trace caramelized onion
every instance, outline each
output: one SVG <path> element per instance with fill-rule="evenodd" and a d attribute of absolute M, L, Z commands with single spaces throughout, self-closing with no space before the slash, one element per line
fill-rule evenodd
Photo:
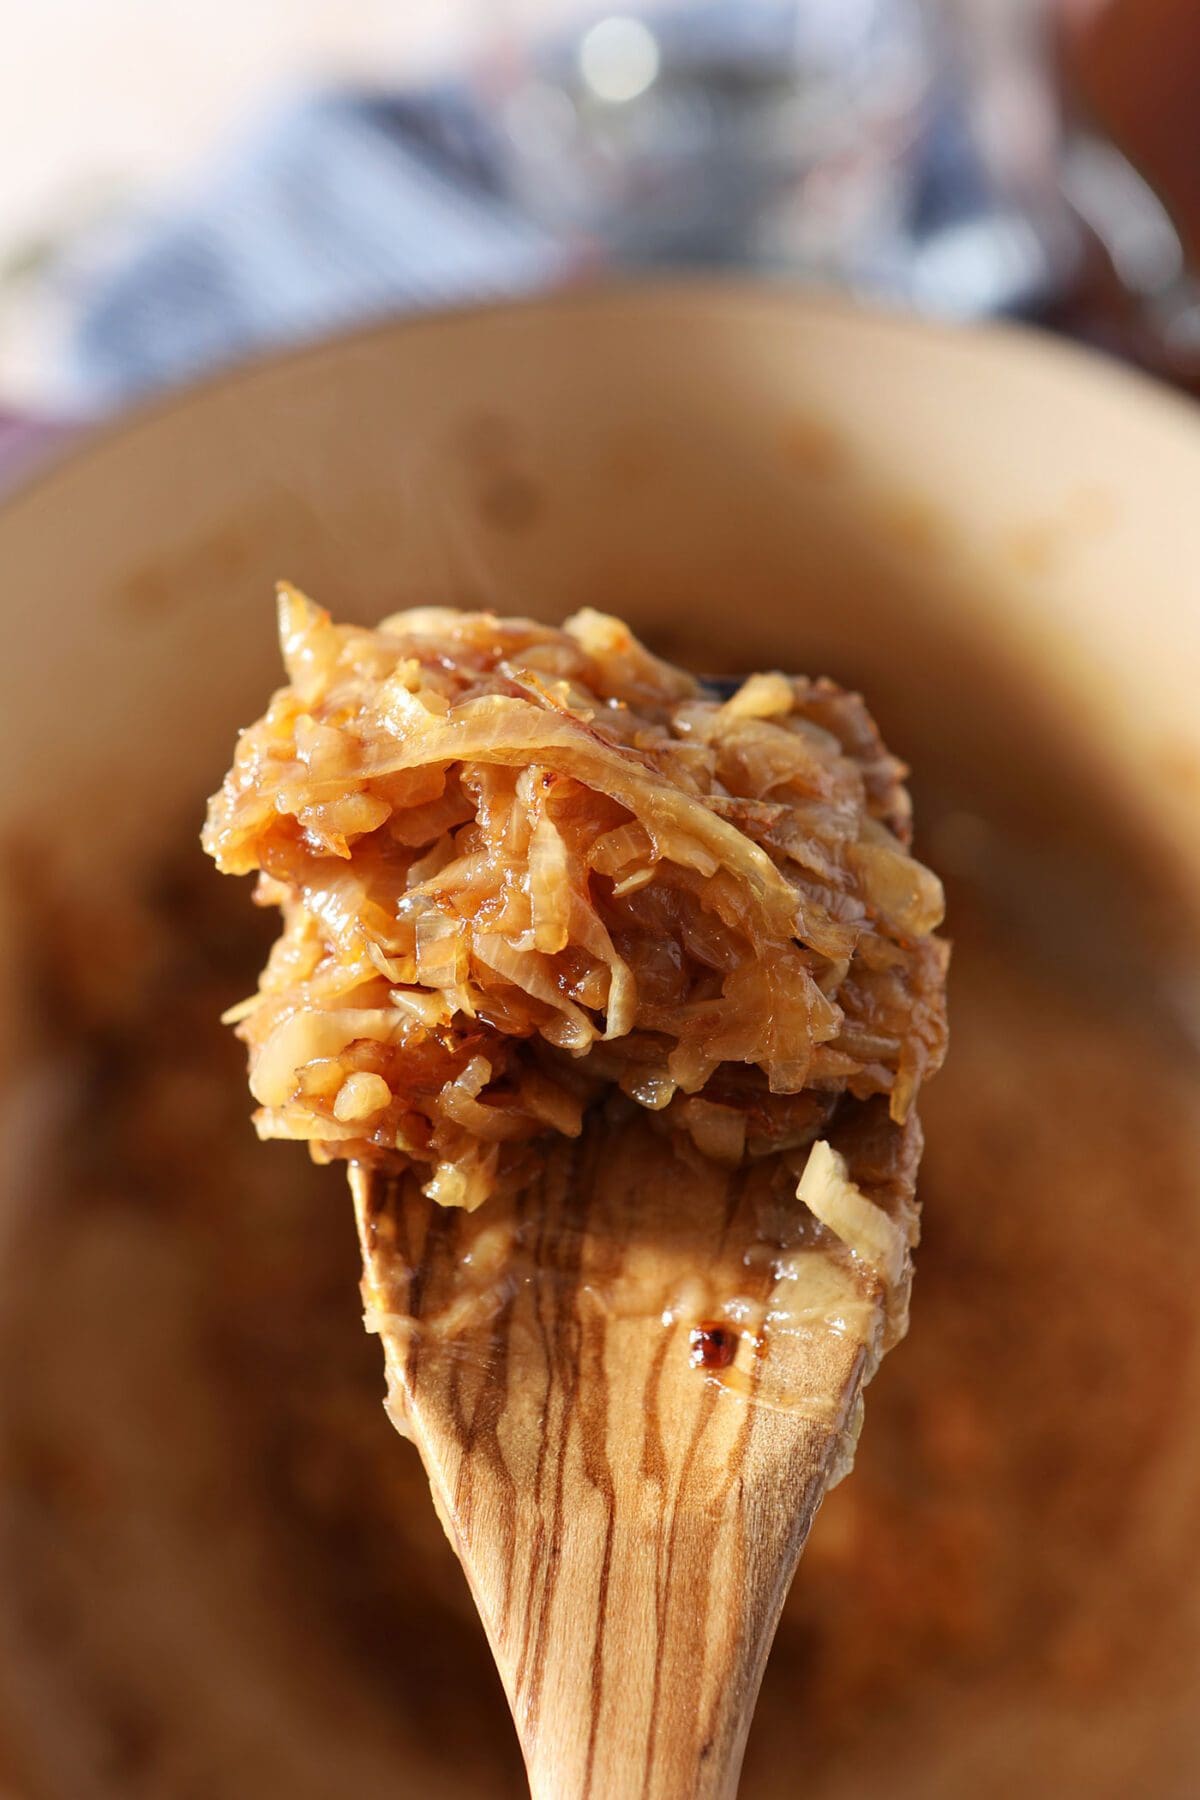
<path fill-rule="evenodd" d="M 368 1157 L 419 1169 L 428 1192 L 449 1204 L 474 1206 L 527 1169 L 527 1143 L 547 1131 L 578 1134 L 586 1105 L 617 1089 L 706 1156 L 725 1163 L 811 1142 L 838 1095 L 883 1096 L 901 1122 L 945 1049 L 940 884 L 908 853 L 908 795 L 861 701 L 828 683 L 770 673 L 752 676 L 722 705 L 691 676 L 658 660 L 617 620 L 586 612 L 559 628 L 437 608 L 396 615 L 374 631 L 342 627 L 288 586 L 280 595 L 280 634 L 290 681 L 239 742 L 232 771 L 211 804 L 203 842 L 226 872 L 261 871 L 259 899 L 280 906 L 284 925 L 253 1002 L 235 1010 L 263 1135 L 307 1138 L 316 1155 Z"/>

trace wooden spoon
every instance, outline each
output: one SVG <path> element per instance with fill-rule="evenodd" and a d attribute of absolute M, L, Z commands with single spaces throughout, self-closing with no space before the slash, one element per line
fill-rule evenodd
<path fill-rule="evenodd" d="M 367 1322 L 384 1340 L 392 1420 L 420 1449 L 442 1519 L 466 1572 L 512 1708 L 535 1800 L 685 1800 L 734 1794 L 754 1703 L 781 1608 L 817 1505 L 852 1453 L 862 1390 L 892 1329 L 902 1329 L 919 1132 L 892 1126 L 882 1105 L 843 1103 L 828 1134 L 866 1198 L 899 1224 L 904 1266 L 889 1273 L 853 1254 L 796 1197 L 796 1173 L 778 1158 L 733 1171 L 681 1157 L 637 1109 L 621 1104 L 591 1118 L 580 1141 L 549 1143 L 540 1177 L 514 1200 L 492 1200 L 473 1215 L 438 1208 L 411 1183 L 357 1168 L 351 1174 L 364 1258 Z"/>

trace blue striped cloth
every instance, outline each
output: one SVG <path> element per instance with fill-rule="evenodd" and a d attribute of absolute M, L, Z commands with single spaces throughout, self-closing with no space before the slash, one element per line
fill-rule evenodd
<path fill-rule="evenodd" d="M 567 279 L 575 254 L 507 201 L 496 176 L 498 161 L 485 117 L 461 92 L 447 90 L 392 100 L 354 93 L 320 92 L 290 100 L 229 151 L 191 195 L 172 195 L 170 211 L 143 219 L 106 263 L 89 272 L 72 333 L 70 384 L 81 406 L 105 408 L 272 346 L 300 342 L 391 313 L 516 294 Z"/>
<path fill-rule="evenodd" d="M 789 67 L 852 98 L 868 64 L 875 82 L 887 78 L 890 25 L 915 29 L 924 16 L 916 0 L 854 0 L 834 9 L 821 0 L 692 0 L 653 12 L 663 65 L 681 76 L 683 91 L 712 82 L 703 131 L 668 82 L 661 105 L 670 156 L 679 161 L 681 132 L 694 160 L 687 179 L 651 195 L 650 220 L 619 213 L 603 227 L 603 243 L 565 241 L 505 193 L 505 172 L 513 162 L 484 103 L 454 83 L 401 94 L 317 91 L 293 98 L 230 147 L 189 193 L 173 193 L 156 215 L 142 218 L 102 255 L 78 258 L 69 298 L 70 356 L 64 404 L 101 410 L 272 346 L 294 344 L 390 314 L 515 295 L 560 283 L 597 258 L 703 267 L 748 259 L 762 269 L 801 270 L 805 251 L 753 241 L 746 231 L 773 182 L 791 195 L 792 170 L 777 148 L 765 156 L 738 110 L 737 95 Z M 907 214 L 856 250 L 857 260 L 840 273 L 859 289 L 951 313 L 1026 309 L 1042 297 L 1055 270 L 1031 220 L 1000 190 L 972 133 L 969 84 L 948 64 L 926 93 L 917 134 L 905 144 L 896 202 Z M 535 70 L 553 80 L 572 64 L 570 35 L 538 42 L 531 52 Z"/>

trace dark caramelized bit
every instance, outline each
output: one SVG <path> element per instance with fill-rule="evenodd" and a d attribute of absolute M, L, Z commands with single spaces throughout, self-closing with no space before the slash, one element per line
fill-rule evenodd
<path fill-rule="evenodd" d="M 345 1156 L 416 1168 L 432 1197 L 468 1207 L 525 1179 L 544 1133 L 579 1134 L 586 1106 L 615 1088 L 708 1158 L 727 1163 L 811 1146 L 841 1097 L 882 1097 L 899 1125 L 944 1049 L 941 885 L 908 854 L 909 807 L 901 776 L 859 698 L 820 680 L 752 675 L 725 701 L 647 652 L 618 620 L 583 612 L 561 629 L 438 608 L 397 615 L 375 631 L 339 627 L 291 588 L 281 594 L 281 634 L 290 683 L 240 740 L 233 769 L 210 808 L 204 843 L 227 872 L 259 872 L 258 900 L 281 907 L 284 925 L 255 997 L 237 1010 L 262 1135 L 308 1139 L 318 1158 Z"/>
<path fill-rule="evenodd" d="M 689 1342 L 689 1358 L 693 1367 L 710 1372 L 718 1372 L 729 1368 L 735 1359 L 737 1347 L 737 1334 L 729 1327 L 720 1323 L 700 1324 L 691 1330 Z"/>

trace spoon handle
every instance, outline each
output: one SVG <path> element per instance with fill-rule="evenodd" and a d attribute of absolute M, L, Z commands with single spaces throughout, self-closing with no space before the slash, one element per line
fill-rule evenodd
<path fill-rule="evenodd" d="M 682 1470 L 671 1469 L 653 1496 L 632 1504 L 607 1492 L 604 1476 L 591 1497 L 573 1491 L 572 1518 L 562 1522 L 557 1543 L 544 1532 L 544 1519 L 532 1508 L 516 1549 L 508 1628 L 491 1636 L 522 1744 L 534 1800 L 635 1800 L 728 1800 L 736 1791 L 750 1721 L 780 1610 L 820 1488 L 819 1476 L 799 1497 L 784 1532 L 776 1513 L 759 1520 L 743 1505 L 734 1468 L 728 1493 L 698 1492 Z M 481 1611 L 494 1618 L 504 1599 L 492 1582 L 486 1595 L 475 1581 Z"/>
<path fill-rule="evenodd" d="M 355 1172 L 369 1320 L 383 1335 L 397 1420 L 420 1448 L 442 1518 L 466 1572 L 512 1709 L 536 1800 L 718 1800 L 734 1793 L 764 1663 L 801 1548 L 857 1398 L 864 1362 L 860 1343 L 836 1329 L 773 1329 L 771 1259 L 746 1253 L 758 1243 L 762 1201 L 741 1174 L 682 1164 L 654 1131 L 628 1126 L 553 1145 L 533 1186 L 512 1202 L 491 1202 L 475 1214 L 447 1213 L 409 1187 Z M 756 1329 L 721 1322 L 757 1317 Z"/>

